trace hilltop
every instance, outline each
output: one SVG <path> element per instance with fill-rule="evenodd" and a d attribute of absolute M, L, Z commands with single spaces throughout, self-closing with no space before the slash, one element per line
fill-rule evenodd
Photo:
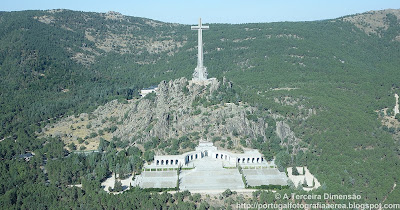
<path fill-rule="evenodd" d="M 353 15 L 342 18 L 342 20 L 350 22 L 363 31 L 368 34 L 372 34 L 377 35 L 381 37 L 392 25 L 396 20 L 400 20 L 400 10 L 388 9 L 387 10 L 373 11 L 368 12 L 360 14 Z M 400 37 L 398 33 L 395 37 L 396 41 L 400 41 Z"/>
<path fill-rule="evenodd" d="M 144 152 L 150 149 L 154 150 L 158 154 L 179 154 L 194 148 L 201 139 L 215 142 L 217 146 L 231 150 L 242 151 L 246 148 L 263 142 L 268 142 L 268 146 L 258 147 L 265 152 L 265 157 L 272 159 L 279 150 L 280 144 L 285 145 L 284 140 L 290 139 L 292 146 L 299 150 L 298 146 L 299 142 L 281 116 L 263 111 L 242 102 L 238 99 L 239 95 L 232 88 L 233 84 L 224 78 L 223 81 L 213 80 L 205 86 L 184 78 L 168 81 L 163 81 L 159 84 L 157 92 L 142 98 L 125 101 L 114 100 L 98 108 L 89 114 L 83 113 L 78 116 L 70 116 L 54 124 L 50 124 L 45 127 L 41 136 L 58 137 L 64 140 L 67 150 L 97 150 L 101 141 L 112 141 L 119 147 L 136 146 Z"/>

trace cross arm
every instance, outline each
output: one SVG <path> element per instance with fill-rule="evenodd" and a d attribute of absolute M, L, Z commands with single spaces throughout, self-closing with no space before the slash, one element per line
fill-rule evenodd
<path fill-rule="evenodd" d="M 209 29 L 209 26 L 200 26 L 202 27 L 196 26 L 191 26 L 191 30 L 197 30 L 201 29 L 204 30 Z"/>

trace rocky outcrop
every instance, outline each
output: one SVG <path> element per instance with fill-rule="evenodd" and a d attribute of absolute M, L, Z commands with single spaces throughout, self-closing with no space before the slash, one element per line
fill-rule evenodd
<path fill-rule="evenodd" d="M 300 139 L 296 137 L 294 132 L 292 131 L 290 127 L 286 122 L 282 121 L 277 121 L 276 124 L 276 132 L 277 136 L 281 139 L 281 145 L 285 146 L 289 146 L 289 145 L 293 146 L 294 153 L 296 153 L 296 151 L 295 150 L 299 149 L 295 146 L 298 146 Z"/>
<path fill-rule="evenodd" d="M 190 136 L 192 140 L 211 140 L 216 137 L 224 139 L 231 138 L 236 145 L 240 138 L 248 141 L 260 137 L 266 139 L 265 135 L 268 125 L 264 119 L 255 117 L 257 109 L 241 102 L 233 103 L 224 103 L 224 97 L 232 93 L 233 84 L 225 79 L 221 82 L 215 79 L 204 82 L 198 82 L 188 81 L 185 77 L 171 81 L 161 81 L 156 92 L 139 99 L 127 101 L 112 101 L 98 108 L 90 114 L 82 114 L 78 116 L 71 116 L 45 128 L 43 134 L 49 136 L 60 136 L 67 144 L 73 143 L 79 147 L 84 146 L 89 149 L 95 149 L 101 137 L 107 140 L 118 139 L 128 143 L 139 142 L 145 142 L 157 137 L 161 141 L 173 138 L 177 139 L 183 136 Z M 279 124 L 279 135 L 284 138 L 293 134 L 286 125 Z M 90 148 L 85 144 L 90 143 Z M 85 142 L 79 141 L 84 138 Z"/>
<path fill-rule="evenodd" d="M 164 139 L 175 138 L 195 132 L 197 132 L 209 140 L 214 136 L 224 136 L 253 138 L 259 136 L 265 136 L 265 130 L 268 126 L 261 117 L 257 122 L 246 119 L 246 112 L 254 112 L 255 108 L 250 107 L 240 103 L 236 104 L 231 103 L 223 104 L 219 103 L 206 107 L 203 104 L 208 103 L 214 92 L 218 90 L 220 85 L 224 85 L 227 88 L 232 88 L 232 83 L 225 81 L 221 84 L 218 80 L 212 80 L 206 84 L 195 83 L 184 78 L 168 82 L 163 81 L 159 84 L 156 96 L 152 99 L 145 97 L 136 102 L 138 104 L 127 112 L 128 117 L 125 118 L 122 124 L 114 134 L 125 140 L 136 138 L 145 141 L 153 137 Z M 195 104 L 201 97 L 205 103 Z"/>

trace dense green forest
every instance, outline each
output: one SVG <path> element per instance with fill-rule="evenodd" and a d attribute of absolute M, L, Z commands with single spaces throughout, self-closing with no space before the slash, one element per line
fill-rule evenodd
<path fill-rule="evenodd" d="M 87 155 L 69 154 L 59 139 L 38 139 L 36 132 L 63 116 L 88 112 L 113 99 L 125 100 L 138 97 L 138 89 L 181 77 L 191 78 L 196 62 L 196 48 L 197 34 L 190 30 L 190 26 L 165 23 L 142 18 L 122 16 L 116 13 L 106 14 L 57 10 L 48 11 L 0 12 L 0 175 L 0 205 L 3 209 L 16 208 L 31 208 L 35 209 L 52 208 L 157 208 L 170 207 L 174 209 L 210 208 L 210 205 L 187 192 L 183 192 L 172 195 L 147 192 L 137 189 L 115 196 L 106 194 L 100 187 L 100 182 L 113 172 L 138 171 L 151 154 L 132 148 L 120 149 L 112 143 L 102 143 L 103 152 Z M 210 30 L 203 32 L 204 48 L 204 62 L 211 77 L 225 77 L 233 82 L 240 99 L 272 114 L 282 115 L 300 139 L 304 150 L 298 153 L 292 162 L 285 151 L 278 154 L 284 165 L 306 165 L 324 186 L 317 191 L 335 194 L 355 193 L 363 196 L 359 202 L 380 203 L 396 203 L 400 195 L 398 186 L 400 175 L 400 143 L 392 137 L 394 130 L 389 130 L 382 126 L 377 111 L 386 108 L 393 109 L 395 102 L 394 93 L 399 93 L 400 64 L 399 19 L 388 13 L 383 21 L 387 26 L 378 29 L 377 33 L 368 34 L 342 18 L 321 21 L 244 24 L 210 24 Z M 267 192 L 254 193 L 253 199 L 262 202 L 280 202 Z M 17 157 L 27 151 L 35 151 L 35 156 L 28 162 Z M 66 185 L 83 183 L 82 189 Z M 285 98 L 295 103 L 284 103 Z M 236 201 L 242 201 L 242 197 L 235 197 Z M 307 116 L 310 109 L 314 114 Z M 266 142 L 259 142 L 258 148 Z M 283 88 L 294 88 L 289 91 Z"/>

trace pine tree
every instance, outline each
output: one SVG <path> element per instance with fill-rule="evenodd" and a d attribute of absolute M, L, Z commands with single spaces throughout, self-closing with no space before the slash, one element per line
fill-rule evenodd
<path fill-rule="evenodd" d="M 307 178 L 304 178 L 303 185 L 303 187 L 308 187 L 308 185 L 306 179 Z"/>
<path fill-rule="evenodd" d="M 299 173 L 297 169 L 297 167 L 292 167 L 292 175 L 299 175 Z"/>
<path fill-rule="evenodd" d="M 103 152 L 104 151 L 106 146 L 105 141 L 105 139 L 104 138 L 100 138 L 100 142 L 98 147 L 98 151 L 101 152 Z"/>
<path fill-rule="evenodd" d="M 115 180 L 114 189 L 115 192 L 119 192 L 123 190 L 122 184 L 121 181 L 117 180 L 119 181 Z"/>

